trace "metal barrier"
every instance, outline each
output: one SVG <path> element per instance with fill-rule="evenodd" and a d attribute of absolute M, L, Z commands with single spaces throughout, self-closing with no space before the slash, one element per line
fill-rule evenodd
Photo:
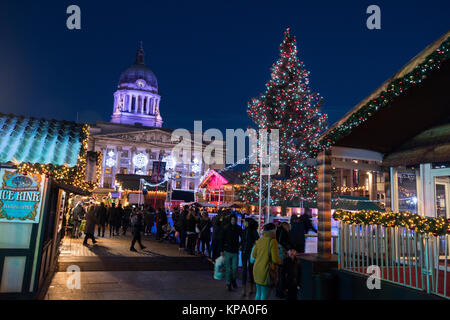
<path fill-rule="evenodd" d="M 358 274 L 372 275 L 373 271 L 367 272 L 369 266 L 377 266 L 382 280 L 423 291 L 450 299 L 450 267 L 448 263 L 450 252 L 449 235 L 436 236 L 418 233 L 406 228 L 398 227 L 385 227 L 378 225 L 364 225 L 350 224 L 340 221 L 338 231 L 338 257 L 339 269 Z"/>

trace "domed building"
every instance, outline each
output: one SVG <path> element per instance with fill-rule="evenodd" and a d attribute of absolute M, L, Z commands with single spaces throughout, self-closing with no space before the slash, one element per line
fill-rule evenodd
<path fill-rule="evenodd" d="M 158 92 L 158 82 L 154 73 L 146 65 L 142 41 L 136 53 L 136 61 L 121 73 L 117 89 L 114 93 L 113 112 L 110 122 L 99 121 L 90 127 L 89 150 L 102 153 L 102 163 L 99 187 L 94 191 L 94 195 L 100 199 L 109 196 L 118 197 L 123 204 L 143 202 L 154 205 L 156 198 L 158 207 L 162 206 L 169 198 L 174 204 L 177 200 L 182 201 L 193 201 L 195 192 L 205 173 L 211 168 L 220 170 L 224 165 L 206 165 L 202 159 L 192 158 L 192 163 L 188 164 L 180 163 L 173 163 L 171 154 L 178 141 L 172 141 L 172 133 L 175 129 L 163 128 L 163 121 L 159 110 L 161 98 Z M 148 192 L 144 199 L 142 195 L 140 182 L 142 178 L 151 186 L 147 188 Z"/>
<path fill-rule="evenodd" d="M 141 41 L 141 45 L 136 54 L 136 60 L 134 64 L 129 67 L 121 74 L 117 90 L 114 94 L 113 116 L 112 114 L 111 122 L 115 123 L 135 125 L 136 124 L 149 127 L 162 127 L 162 118 L 160 114 L 159 107 L 161 97 L 158 93 L 158 85 L 156 76 L 145 64 L 145 55 Z"/>

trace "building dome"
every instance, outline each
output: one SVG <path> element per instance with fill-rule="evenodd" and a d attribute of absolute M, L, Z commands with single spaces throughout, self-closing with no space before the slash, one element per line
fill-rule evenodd
<path fill-rule="evenodd" d="M 136 83 L 137 80 L 142 79 L 149 85 L 155 88 L 158 88 L 157 79 L 154 73 L 148 68 L 142 64 L 133 64 L 128 68 L 121 74 L 119 82 L 119 87 L 123 84 L 130 83 Z"/>
<path fill-rule="evenodd" d="M 158 85 L 156 76 L 150 69 L 146 67 L 144 60 L 144 52 L 141 41 L 140 49 L 138 49 L 135 63 L 129 67 L 121 74 L 119 82 L 118 88 L 114 93 L 113 113 L 110 122 L 131 125 L 135 125 L 151 127 L 162 127 L 163 121 L 159 109 L 161 97 L 158 93 Z"/>
<path fill-rule="evenodd" d="M 120 87 L 126 84 L 135 84 L 139 79 L 144 80 L 146 84 L 154 88 L 158 89 L 157 79 L 154 73 L 145 65 L 144 58 L 144 51 L 141 42 L 141 46 L 137 52 L 136 56 L 136 60 L 134 64 L 129 67 L 121 74 L 119 82 L 119 87 Z"/>

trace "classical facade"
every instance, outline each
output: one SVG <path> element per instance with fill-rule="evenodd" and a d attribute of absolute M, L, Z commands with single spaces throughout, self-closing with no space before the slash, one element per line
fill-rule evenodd
<path fill-rule="evenodd" d="M 144 64 L 144 51 L 141 45 L 137 52 L 135 63 L 121 74 L 117 90 L 114 94 L 113 113 L 110 122 L 98 122 L 90 128 L 89 150 L 102 153 L 102 171 L 99 188 L 93 194 L 107 194 L 118 190 L 121 186 L 119 180 L 126 177 L 129 182 L 133 177 L 137 182 L 141 178 L 159 186 L 158 192 L 162 190 L 181 190 L 194 192 L 208 169 L 220 169 L 224 166 L 218 165 L 207 166 L 201 156 L 192 156 L 190 164 L 177 163 L 172 156 L 172 149 L 178 142 L 171 139 L 173 129 L 162 128 L 163 121 L 159 109 L 161 98 L 158 93 L 158 85 L 156 75 Z M 155 172 L 161 170 L 165 171 L 159 181 L 151 182 Z M 161 180 L 167 183 L 163 185 Z"/>

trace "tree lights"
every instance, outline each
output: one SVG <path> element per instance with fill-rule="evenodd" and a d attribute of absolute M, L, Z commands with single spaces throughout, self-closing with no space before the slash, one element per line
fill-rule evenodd
<path fill-rule="evenodd" d="M 266 91 L 257 98 L 253 98 L 248 105 L 248 115 L 255 123 L 259 129 L 279 129 L 279 135 L 280 165 L 287 165 L 290 169 L 290 179 L 281 181 L 277 180 L 271 182 L 271 199 L 274 204 L 294 199 L 314 197 L 316 193 L 317 173 L 315 169 L 306 165 L 306 160 L 310 154 L 319 151 L 319 146 L 313 143 L 326 128 L 327 115 L 319 113 L 323 98 L 317 93 L 312 93 L 309 84 L 309 73 L 297 56 L 297 50 L 295 37 L 291 36 L 289 28 L 285 32 L 283 41 L 280 47 L 280 57 L 272 68 L 271 80 L 266 84 Z M 242 175 L 243 183 L 246 187 L 242 188 L 239 194 L 241 200 L 248 204 L 258 202 L 258 189 L 253 187 L 258 185 L 260 165 L 252 165 L 249 171 Z"/>

